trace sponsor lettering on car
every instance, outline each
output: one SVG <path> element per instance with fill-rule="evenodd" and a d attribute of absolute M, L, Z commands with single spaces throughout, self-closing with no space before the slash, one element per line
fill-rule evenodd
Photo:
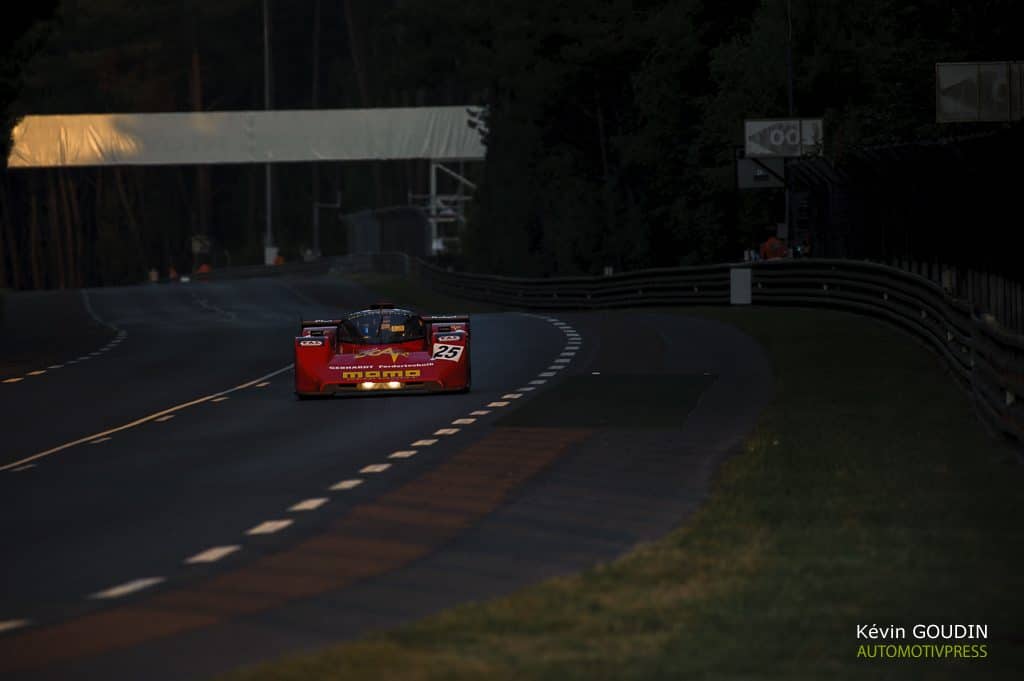
<path fill-rule="evenodd" d="M 458 341 L 462 339 L 462 335 L 440 335 L 436 337 L 436 340 L 443 343 L 448 342 L 454 342 Z"/>
<path fill-rule="evenodd" d="M 422 372 L 418 369 L 384 369 L 380 370 L 365 370 L 361 371 L 353 370 L 342 370 L 341 380 L 348 380 L 357 381 L 369 379 L 402 379 L 419 378 Z"/>

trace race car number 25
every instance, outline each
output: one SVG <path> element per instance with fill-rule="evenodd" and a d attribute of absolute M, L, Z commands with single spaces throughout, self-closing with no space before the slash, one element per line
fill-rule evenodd
<path fill-rule="evenodd" d="M 433 347 L 432 359 L 436 360 L 457 361 L 459 360 L 463 351 L 463 346 L 459 346 L 443 344 L 434 344 Z"/>

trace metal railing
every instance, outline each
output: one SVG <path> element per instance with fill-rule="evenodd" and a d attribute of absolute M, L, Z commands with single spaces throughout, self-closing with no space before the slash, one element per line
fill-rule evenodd
<path fill-rule="evenodd" d="M 987 426 L 1024 449 L 1024 336 L 1008 331 L 985 309 L 956 296 L 925 276 L 882 264 L 840 260 L 796 259 L 683 268 L 652 269 L 600 277 L 581 277 L 536 279 L 460 273 L 444 270 L 422 261 L 412 261 L 410 270 L 420 281 L 439 292 L 468 299 L 525 309 L 604 309 L 620 307 L 683 305 L 728 305 L 731 298 L 731 269 L 751 269 L 751 300 L 753 305 L 782 305 L 841 309 L 882 319 L 909 331 L 937 352 L 945 361 L 954 376 L 968 392 Z"/>

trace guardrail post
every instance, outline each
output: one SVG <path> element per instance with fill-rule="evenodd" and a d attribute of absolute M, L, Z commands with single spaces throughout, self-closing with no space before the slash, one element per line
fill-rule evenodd
<path fill-rule="evenodd" d="M 750 267 L 734 267 L 730 269 L 730 304 L 735 305 L 750 305 L 752 302 L 752 273 Z"/>

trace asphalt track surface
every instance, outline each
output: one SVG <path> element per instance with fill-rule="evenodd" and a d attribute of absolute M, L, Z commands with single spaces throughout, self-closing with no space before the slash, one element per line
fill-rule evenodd
<path fill-rule="evenodd" d="M 729 326 L 665 311 L 472 315 L 473 391 L 462 395 L 368 397 L 297 402 L 292 395 L 291 342 L 299 316 L 329 316 L 373 302 L 372 293 L 336 278 L 315 277 L 128 287 L 13 298 L 0 370 L 0 532 L 5 545 L 0 593 L 0 679 L 191 679 L 389 627 L 461 602 L 488 598 L 614 557 L 677 526 L 705 497 L 716 465 L 739 445 L 772 393 L 770 365 L 758 345 Z"/>

